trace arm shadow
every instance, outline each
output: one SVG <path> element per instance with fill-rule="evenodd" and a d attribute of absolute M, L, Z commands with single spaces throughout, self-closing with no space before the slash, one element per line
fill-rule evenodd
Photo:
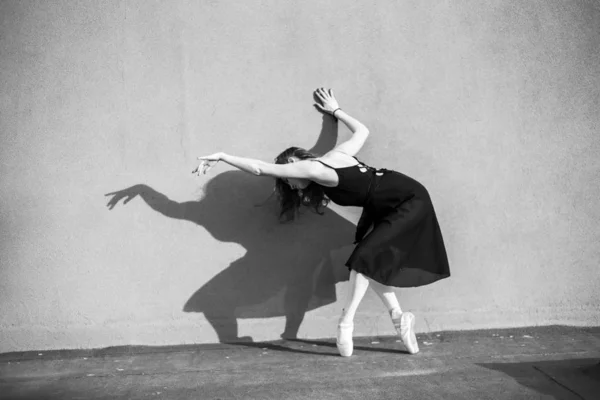
<path fill-rule="evenodd" d="M 295 338 L 306 312 L 336 302 L 335 283 L 348 280 L 349 272 L 344 263 L 352 249 L 355 225 L 328 208 L 321 216 L 306 209 L 297 221 L 281 224 L 277 217 L 277 207 L 274 197 L 264 205 L 257 206 L 273 189 L 273 179 L 254 176 L 235 170 L 222 173 L 210 180 L 206 185 L 201 199 L 177 203 L 148 185 L 139 184 L 112 194 L 108 206 L 111 210 L 122 198 L 125 204 L 138 196 L 154 210 L 167 217 L 192 222 L 206 229 L 217 241 L 237 243 L 246 249 L 246 254 L 228 265 L 210 267 L 221 271 L 207 281 L 201 271 L 207 269 L 204 260 L 198 263 L 198 273 L 184 278 L 203 282 L 202 286 L 192 294 L 183 307 L 183 312 L 202 313 L 216 331 L 220 342 L 234 342 L 253 341 L 250 337 L 239 338 L 237 318 L 266 318 L 284 316 L 287 321 L 281 338 Z M 325 115 L 321 136 L 334 136 L 331 131 L 337 124 Z M 332 146 L 331 138 L 319 138 L 314 148 L 324 153 Z M 211 248 L 206 248 L 206 260 L 210 260 Z"/>

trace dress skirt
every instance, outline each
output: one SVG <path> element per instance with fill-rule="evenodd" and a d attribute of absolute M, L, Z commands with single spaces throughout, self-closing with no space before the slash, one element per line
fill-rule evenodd
<path fill-rule="evenodd" d="M 360 240 L 346 263 L 347 268 L 363 274 L 384 285 L 398 287 L 416 287 L 429 284 L 450 276 L 449 264 L 440 227 L 429 195 L 424 188 L 419 193 L 393 207 L 386 208 L 386 212 L 374 220 L 371 231 Z"/>

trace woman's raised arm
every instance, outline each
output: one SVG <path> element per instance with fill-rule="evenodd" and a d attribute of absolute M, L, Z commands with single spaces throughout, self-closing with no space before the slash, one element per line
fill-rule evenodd
<path fill-rule="evenodd" d="M 369 131 L 366 126 L 356 119 L 351 116 L 339 107 L 339 104 L 335 97 L 332 89 L 327 90 L 320 88 L 315 91 L 316 96 L 322 104 L 315 104 L 320 110 L 333 116 L 344 123 L 352 133 L 352 137 L 348 140 L 335 147 L 332 151 L 339 151 L 352 156 L 356 155 L 361 149 L 369 135 Z"/>

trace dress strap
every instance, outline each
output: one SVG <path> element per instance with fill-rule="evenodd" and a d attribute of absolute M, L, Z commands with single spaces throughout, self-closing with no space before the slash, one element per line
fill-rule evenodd
<path fill-rule="evenodd" d="M 330 168 L 335 170 L 335 168 L 325 163 L 320 160 L 313 159 L 312 161 L 316 161 L 319 162 L 324 165 Z"/>

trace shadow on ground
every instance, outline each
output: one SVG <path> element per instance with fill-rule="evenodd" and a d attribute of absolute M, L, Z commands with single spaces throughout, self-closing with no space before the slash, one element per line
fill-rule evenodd
<path fill-rule="evenodd" d="M 351 251 L 355 225 L 327 208 L 322 216 L 308 210 L 294 223 L 280 223 L 277 218 L 277 206 L 275 197 L 258 207 L 273 190 L 274 179 L 266 177 L 258 177 L 236 170 L 217 175 L 204 186 L 202 199 L 179 203 L 171 200 L 164 194 L 145 184 L 139 184 L 111 194 L 110 209 L 123 199 L 125 204 L 138 195 L 154 210 L 169 218 L 190 221 L 206 229 L 217 241 L 238 243 L 246 250 L 245 255 L 220 269 L 219 273 L 192 294 L 183 307 L 183 311 L 203 313 L 217 333 L 220 342 L 252 341 L 252 337 L 239 337 L 237 318 L 264 318 L 285 316 L 286 322 L 281 338 L 295 338 L 306 312 L 336 301 L 335 283 L 348 279 L 349 273 L 343 263 Z M 334 147 L 337 140 L 337 122 L 324 114 L 322 129 L 317 142 L 310 150 L 321 155 Z M 203 261 L 197 268 L 206 268 L 202 265 L 211 261 Z M 200 279 L 196 276 L 189 279 Z"/>
<path fill-rule="evenodd" d="M 501 372 L 511 377 L 519 384 L 532 389 L 543 395 L 552 396 L 556 399 L 577 398 L 595 400 L 600 392 L 600 367 L 599 360 L 595 358 L 577 358 L 573 359 L 528 362 L 504 363 L 480 363 L 476 365 L 492 370 Z M 544 381 L 532 374 L 533 369 L 559 386 L 550 386 Z"/>
<path fill-rule="evenodd" d="M 259 348 L 265 350 L 269 350 L 290 353 L 307 354 L 311 355 L 340 357 L 335 340 L 318 340 L 300 339 L 296 338 L 282 341 L 278 341 L 251 343 L 247 343 L 241 342 L 232 344 L 240 346 Z M 384 348 L 365 345 L 358 345 L 355 343 L 353 347 L 355 351 L 363 351 L 380 353 L 401 354 L 411 354 L 405 350 L 399 350 L 392 348 Z M 307 350 L 302 347 L 310 346 L 316 350 Z M 321 349 L 324 351 L 316 351 Z"/>

